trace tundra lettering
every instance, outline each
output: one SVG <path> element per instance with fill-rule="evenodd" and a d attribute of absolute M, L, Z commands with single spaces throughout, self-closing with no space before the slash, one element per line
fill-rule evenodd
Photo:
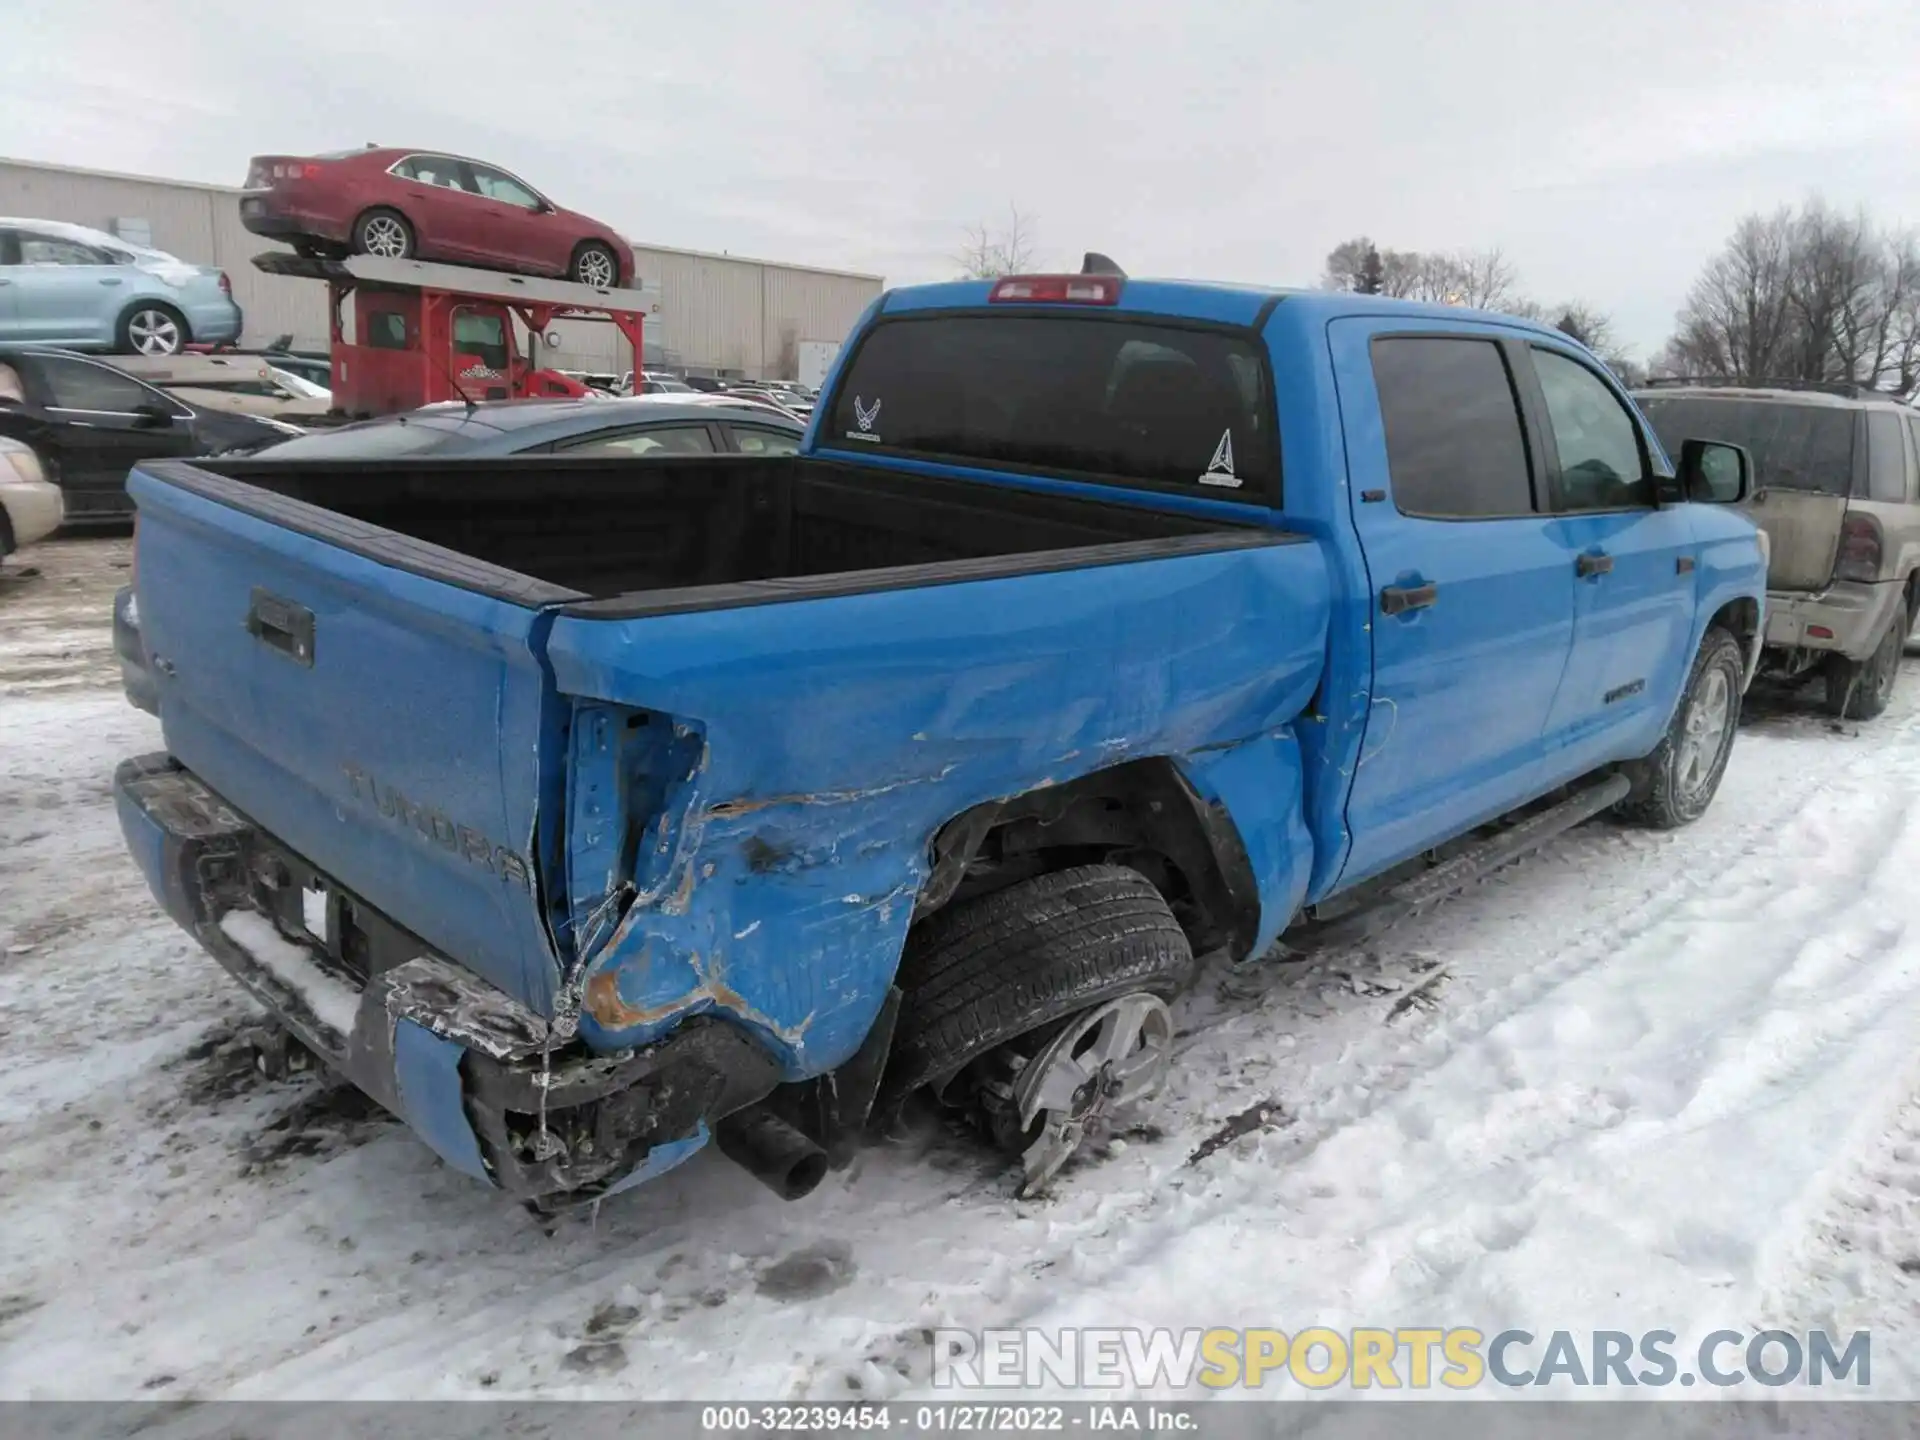
<path fill-rule="evenodd" d="M 445 849 L 495 872 L 502 880 L 525 884 L 529 877 L 523 860 L 515 853 L 468 826 L 454 822 L 440 812 L 416 804 L 396 788 L 377 779 L 355 764 L 343 762 L 341 767 L 354 798 L 368 802 L 385 818 L 395 820 Z"/>

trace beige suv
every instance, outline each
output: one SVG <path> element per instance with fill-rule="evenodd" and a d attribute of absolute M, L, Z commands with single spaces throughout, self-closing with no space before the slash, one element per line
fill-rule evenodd
<path fill-rule="evenodd" d="M 1891 700 L 1906 639 L 1916 619 L 1916 572 L 1920 570 L 1920 412 L 1884 393 L 1849 385 L 1737 385 L 1695 381 L 1655 383 L 1636 396 L 1667 449 L 1676 454 L 1682 437 L 1703 437 L 1737 444 L 1748 450 L 1754 465 L 1754 495 L 1745 508 L 1771 541 L 1762 674 L 1789 680 L 1823 672 L 1830 712 L 1855 720 L 1877 717 Z"/>

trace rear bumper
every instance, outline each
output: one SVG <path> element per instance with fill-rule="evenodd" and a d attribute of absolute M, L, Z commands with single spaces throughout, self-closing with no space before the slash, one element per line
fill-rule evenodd
<path fill-rule="evenodd" d="M 316 239 L 342 243 L 347 237 L 345 228 L 327 221 L 324 217 L 291 208 L 270 190 L 241 196 L 239 204 L 241 223 L 250 233 L 277 240 Z"/>
<path fill-rule="evenodd" d="M 163 753 L 127 760 L 115 774 L 115 799 L 126 843 L 162 907 L 297 1038 L 335 1070 L 404 1121 L 449 1164 L 514 1196 L 603 1195 L 631 1187 L 679 1163 L 705 1144 L 711 1124 L 769 1093 L 778 1079 L 773 1060 L 742 1031 L 721 1021 L 695 1017 L 652 1046 L 601 1056 L 556 1039 L 549 1060 L 547 1021 L 416 940 L 285 850 Z M 362 976 L 304 928 L 303 894 L 318 887 L 329 896 L 327 929 L 354 927 L 372 943 L 371 974 Z"/>
<path fill-rule="evenodd" d="M 59 529 L 64 517 L 64 504 L 62 491 L 51 482 L 0 478 L 0 508 L 5 511 L 8 531 L 14 548 L 24 548 Z"/>
<path fill-rule="evenodd" d="M 1766 611 L 1765 644 L 1770 649 L 1833 652 L 1861 661 L 1872 653 L 1904 599 L 1904 589 L 1898 581 L 1874 583 L 1837 582 L 1819 594 L 1768 591 Z"/>
<path fill-rule="evenodd" d="M 122 587 L 116 594 L 113 605 L 112 633 L 114 650 L 119 663 L 124 690 L 129 702 L 137 708 L 158 716 L 158 688 L 139 632 L 137 602 L 131 587 Z"/>
<path fill-rule="evenodd" d="M 196 301 L 186 304 L 184 308 L 192 340 L 197 343 L 220 344 L 238 340 L 244 328 L 244 315 L 239 305 L 223 296 L 218 299 Z"/>

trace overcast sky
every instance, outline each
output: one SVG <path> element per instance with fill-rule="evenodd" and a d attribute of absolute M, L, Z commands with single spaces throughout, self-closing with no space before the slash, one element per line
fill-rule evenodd
<path fill-rule="evenodd" d="M 877 272 L 896 283 L 950 277 L 964 227 L 1018 206 L 1036 220 L 1041 260 L 1068 267 L 1094 247 L 1135 273 L 1310 285 L 1331 245 L 1358 232 L 1400 249 L 1503 248 L 1533 297 L 1598 305 L 1643 358 L 1663 342 L 1689 281 L 1743 213 L 1818 194 L 1891 222 L 1920 224 L 1920 5 L 1911 0 L 1529 0 L 1293 0 L 938 2 L 934 0 L 682 0 L 681 4 L 517 0 L 0 0 L 0 155 L 237 185 L 251 153 L 320 151 L 371 142 L 459 150 L 492 159 L 641 241 Z"/>

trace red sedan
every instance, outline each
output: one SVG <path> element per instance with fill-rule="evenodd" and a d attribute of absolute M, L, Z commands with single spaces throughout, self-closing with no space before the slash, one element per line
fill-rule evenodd
<path fill-rule="evenodd" d="M 243 225 L 251 232 L 290 243 L 299 253 L 311 255 L 367 254 L 387 258 L 416 258 L 556 277 L 604 288 L 628 285 L 634 272 L 631 248 L 605 223 L 559 208 L 526 183 L 494 165 L 444 153 L 390 148 L 370 148 L 308 157 L 258 156 L 251 163 L 240 206 Z"/>

